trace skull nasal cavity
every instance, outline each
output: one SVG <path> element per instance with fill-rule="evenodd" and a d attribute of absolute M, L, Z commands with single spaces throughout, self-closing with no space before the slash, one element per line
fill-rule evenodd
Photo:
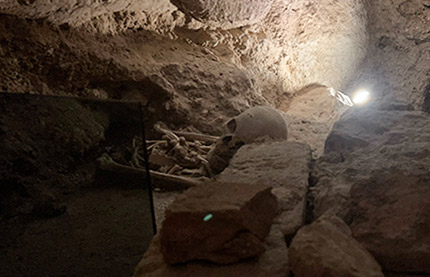
<path fill-rule="evenodd" d="M 227 124 L 226 127 L 227 125 L 228 130 L 232 133 L 234 133 L 236 131 L 236 127 L 237 127 L 236 121 L 235 119 L 231 119 Z"/>
<path fill-rule="evenodd" d="M 230 135 L 223 137 L 222 140 L 224 144 L 228 144 L 232 139 L 232 136 Z"/>

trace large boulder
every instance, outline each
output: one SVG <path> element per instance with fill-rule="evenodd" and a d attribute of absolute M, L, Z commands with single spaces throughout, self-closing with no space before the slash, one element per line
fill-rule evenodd
<path fill-rule="evenodd" d="M 358 243 L 355 239 L 351 237 L 351 233 L 347 225 L 340 219 L 335 217 L 328 220 L 321 220 L 300 229 L 293 240 L 289 250 L 289 255 L 292 273 L 297 277 L 306 277 L 310 276 L 319 277 L 324 277 L 328 276 L 337 277 L 347 276 L 354 277 L 379 277 L 384 276 L 379 265 L 366 249 Z"/>
<path fill-rule="evenodd" d="M 326 143 L 324 156 L 316 162 L 312 177 L 315 186 L 311 188 L 314 207 L 314 217 L 338 215 L 351 224 L 353 234 L 375 257 L 387 272 L 429 272 L 430 248 L 430 226 L 428 221 L 430 180 L 426 176 L 430 176 L 430 116 L 423 112 L 409 110 L 408 105 L 403 105 L 397 104 L 372 106 L 364 109 L 351 109 L 335 125 Z"/>
<path fill-rule="evenodd" d="M 354 220 L 351 225 L 354 237 L 364 245 L 370 251 L 383 267 L 396 272 L 411 272 L 430 273 L 430 175 L 417 176 L 410 172 L 404 172 L 393 170 L 392 172 L 376 174 L 366 183 L 354 185 L 351 191 L 351 195 L 354 200 L 355 205 L 353 209 Z"/>
<path fill-rule="evenodd" d="M 371 107 L 364 109 L 351 109 L 335 124 L 332 131 L 327 139 L 325 147 L 325 153 L 315 164 L 315 168 L 312 174 L 312 178 L 316 183 L 312 190 L 315 206 L 314 214 L 317 218 L 325 213 L 335 214 L 349 220 L 351 204 L 350 197 L 350 191 L 353 184 L 364 183 L 372 176 L 383 173 L 400 171 L 407 171 L 414 175 L 429 174 L 430 154 L 429 146 L 430 138 L 430 116 L 424 112 L 403 110 L 402 106 L 398 105 L 394 107 L 382 107 L 378 109 Z"/>
<path fill-rule="evenodd" d="M 174 264 L 195 260 L 206 260 L 223 264 L 233 263 L 246 258 L 255 257 L 264 252 L 264 240 L 270 230 L 273 219 L 278 209 L 277 199 L 271 192 L 271 187 L 262 183 L 257 184 L 239 183 L 211 183 L 192 188 L 176 198 L 166 211 L 163 225 L 160 231 L 160 243 L 161 251 L 167 263 Z"/>

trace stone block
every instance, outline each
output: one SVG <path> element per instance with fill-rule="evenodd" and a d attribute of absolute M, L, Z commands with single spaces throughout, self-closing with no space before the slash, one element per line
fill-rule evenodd
<path fill-rule="evenodd" d="M 239 183 L 209 183 L 188 190 L 181 195 L 167 208 L 163 225 L 160 231 L 160 249 L 167 263 L 174 264 L 195 260 L 205 260 L 223 264 L 233 263 L 246 258 L 255 257 L 264 252 L 263 242 L 270 230 L 274 218 L 278 209 L 278 203 L 276 198 L 271 192 L 271 187 L 262 183 L 257 184 Z"/>

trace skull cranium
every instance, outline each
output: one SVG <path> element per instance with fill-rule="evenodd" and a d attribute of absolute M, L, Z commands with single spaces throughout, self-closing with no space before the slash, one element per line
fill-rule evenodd
<path fill-rule="evenodd" d="M 208 154 L 208 160 L 212 173 L 218 174 L 224 170 L 228 165 L 231 159 L 238 149 L 243 145 L 267 138 L 275 140 L 286 140 L 288 135 L 286 123 L 282 116 L 278 111 L 266 106 L 257 106 L 247 110 L 238 116 L 234 117 L 227 121 L 226 126 L 226 131 L 215 144 L 215 145 Z"/>

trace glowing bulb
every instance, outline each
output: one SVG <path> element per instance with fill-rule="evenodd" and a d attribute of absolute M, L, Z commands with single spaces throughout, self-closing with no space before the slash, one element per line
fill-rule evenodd
<path fill-rule="evenodd" d="M 362 105 L 368 102 L 370 98 L 370 94 L 369 91 L 362 89 L 360 90 L 359 90 L 353 95 L 352 99 L 354 103 L 354 104 L 358 105 Z"/>

